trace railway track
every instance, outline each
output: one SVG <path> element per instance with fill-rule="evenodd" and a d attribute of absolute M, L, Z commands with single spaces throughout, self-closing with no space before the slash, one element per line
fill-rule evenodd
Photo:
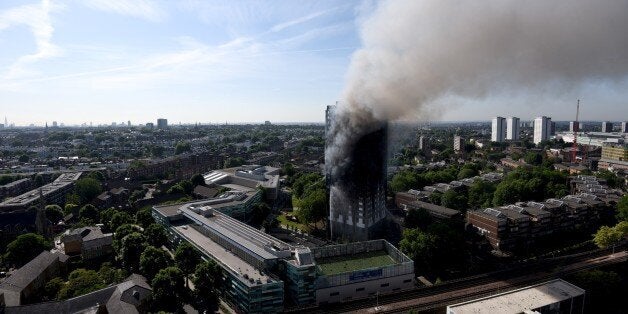
<path fill-rule="evenodd" d="M 610 259 L 607 251 L 600 251 L 592 253 L 579 254 L 569 257 L 561 257 L 531 265 L 524 265 L 517 268 L 469 277 L 430 287 L 417 288 L 413 290 L 400 292 L 351 301 L 346 303 L 318 307 L 287 309 L 287 313 L 344 313 L 351 312 L 396 313 L 411 310 L 424 311 L 444 307 L 448 305 L 530 285 L 536 283 L 559 277 L 570 273 L 617 263 L 617 259 Z M 559 271 L 546 271 L 558 267 Z M 626 255 L 625 251 L 620 253 Z M 626 256 L 622 259 L 626 261 Z"/>

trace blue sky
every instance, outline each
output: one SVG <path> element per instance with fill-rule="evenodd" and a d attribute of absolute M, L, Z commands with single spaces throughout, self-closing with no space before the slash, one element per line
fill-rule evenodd
<path fill-rule="evenodd" d="M 254 1 L 191 1 L 108 0 L 24 1 L 2 0 L 0 4 L 0 115 L 19 125 L 57 121 L 69 124 L 122 122 L 145 123 L 164 116 L 172 122 L 203 123 L 277 121 L 319 122 L 323 120 L 324 106 L 335 102 L 340 97 L 352 53 L 361 46 L 359 31 L 360 21 L 375 8 L 372 1 L 296 1 L 292 0 Z M 442 106 L 448 108 L 440 118 L 446 120 L 487 120 L 494 115 L 519 115 L 525 120 L 541 113 L 566 120 L 571 118 L 576 97 L 583 98 L 583 116 L 592 119 L 625 119 L 628 114 L 627 89 L 596 85 L 583 87 L 586 97 L 569 93 L 550 98 L 531 98 L 526 95 L 498 95 L 487 100 L 457 100 Z"/>

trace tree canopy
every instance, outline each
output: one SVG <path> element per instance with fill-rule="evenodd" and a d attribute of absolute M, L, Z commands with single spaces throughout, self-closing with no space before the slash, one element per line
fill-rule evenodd
<path fill-rule="evenodd" d="M 76 183 L 75 187 L 76 193 L 80 199 L 81 203 L 86 203 L 90 201 L 97 196 L 102 192 L 102 187 L 101 183 L 97 180 L 90 177 L 79 179 Z"/>
<path fill-rule="evenodd" d="M 159 271 L 172 265 L 172 259 L 169 254 L 165 251 L 161 249 L 152 246 L 148 246 L 142 253 L 140 257 L 139 270 L 147 279 L 152 280 Z"/>
<path fill-rule="evenodd" d="M 27 263 L 44 251 L 50 249 L 51 245 L 47 242 L 43 236 L 33 233 L 28 233 L 19 236 L 7 245 L 6 253 L 4 258 L 7 262 L 16 266 L 16 267 L 20 267 Z"/>

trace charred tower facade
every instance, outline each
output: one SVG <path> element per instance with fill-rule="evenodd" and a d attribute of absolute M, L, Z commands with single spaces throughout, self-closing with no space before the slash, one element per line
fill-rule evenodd
<path fill-rule="evenodd" d="M 326 165 L 326 179 L 329 195 L 329 220 L 330 234 L 333 239 L 343 239 L 349 241 L 362 241 L 380 238 L 382 222 L 386 216 L 387 159 L 387 147 L 388 127 L 386 122 L 380 122 L 372 131 L 363 135 L 353 144 L 348 158 L 340 168 L 333 165 Z M 326 113 L 326 123 L 327 131 L 332 126 L 335 108 L 334 106 L 328 106 Z"/>

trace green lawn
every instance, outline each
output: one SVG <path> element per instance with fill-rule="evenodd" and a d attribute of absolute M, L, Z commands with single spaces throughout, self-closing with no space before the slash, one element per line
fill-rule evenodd
<path fill-rule="evenodd" d="M 310 227 L 300 223 L 291 221 L 286 217 L 286 214 L 283 214 L 277 217 L 277 218 L 281 225 L 290 226 L 288 227 L 295 228 L 301 230 L 305 232 L 310 232 Z"/>
<path fill-rule="evenodd" d="M 343 256 L 321 259 L 317 259 L 317 263 L 322 273 L 328 276 L 364 269 L 388 266 L 396 264 L 396 262 L 384 251 L 378 251 L 374 252 L 362 253 L 347 256 Z"/>

